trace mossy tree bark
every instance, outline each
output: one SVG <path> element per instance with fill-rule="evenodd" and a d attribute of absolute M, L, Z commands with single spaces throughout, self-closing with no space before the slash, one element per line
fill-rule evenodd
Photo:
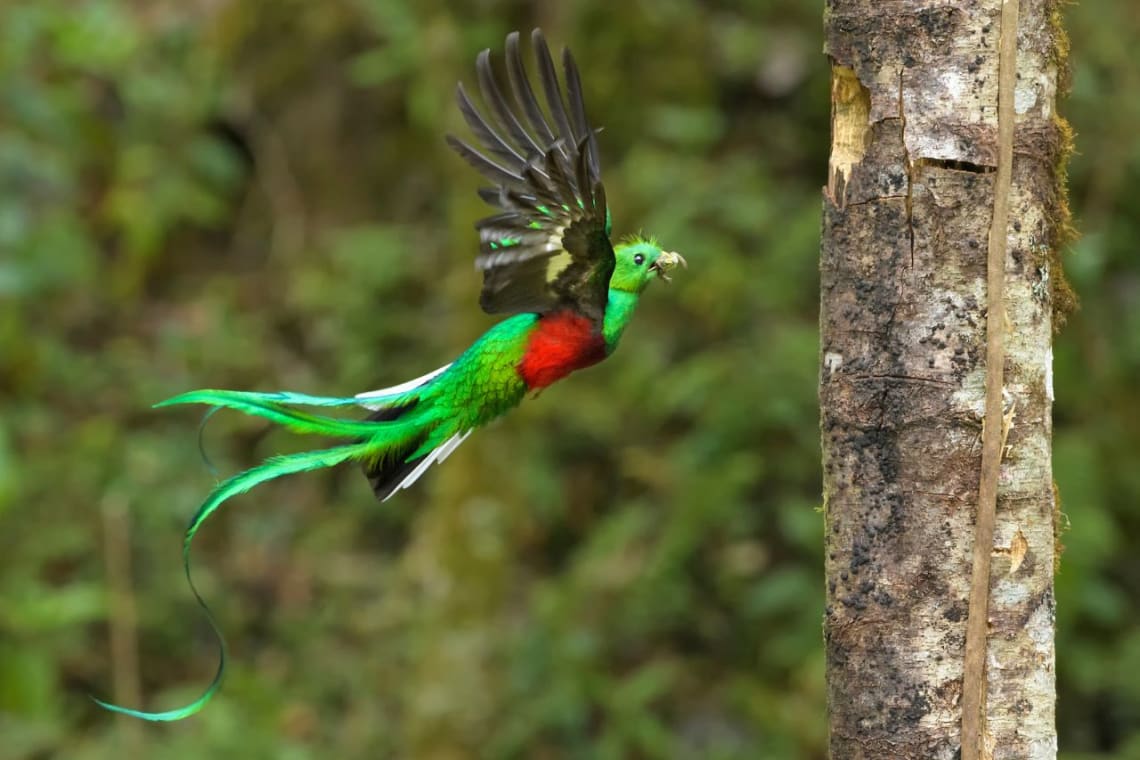
<path fill-rule="evenodd" d="M 1000 0 L 828 0 L 825 49 L 833 64 L 833 135 L 829 182 L 825 190 L 821 268 L 821 416 L 826 514 L 827 613 L 825 626 L 832 758 L 954 758 L 959 752 L 964 647 L 979 478 L 984 400 L 987 248 L 998 153 L 997 106 Z M 1067 301 L 1055 255 L 1068 226 L 1062 178 L 1069 133 L 1054 108 L 1065 48 L 1057 0 L 1022 0 L 1018 33 L 1015 137 L 1005 271 L 1005 400 L 1013 415 L 1001 468 L 990 587 L 985 744 L 995 758 L 1055 758 L 1053 629 L 1054 499 L 1051 471 L 1051 340 L 1055 307 Z"/>

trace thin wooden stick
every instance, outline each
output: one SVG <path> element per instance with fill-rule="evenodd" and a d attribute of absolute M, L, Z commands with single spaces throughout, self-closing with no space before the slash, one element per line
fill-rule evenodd
<path fill-rule="evenodd" d="M 962 690 L 962 760 L 979 760 L 985 756 L 986 661 L 991 560 L 996 514 L 997 489 L 1004 441 L 1002 392 L 1005 351 L 1005 313 L 1003 299 L 1010 192 L 1011 188 L 1015 113 L 1014 106 L 1019 0 L 1004 0 L 1002 7 L 999 58 L 998 119 L 999 154 L 995 180 L 993 213 L 988 244 L 987 279 L 987 339 L 985 401 L 981 475 L 979 487 Z"/>

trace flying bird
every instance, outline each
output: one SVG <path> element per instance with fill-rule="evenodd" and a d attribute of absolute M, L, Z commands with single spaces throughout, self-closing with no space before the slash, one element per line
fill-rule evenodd
<path fill-rule="evenodd" d="M 536 393 L 573 372 L 600 362 L 614 352 L 647 284 L 656 279 L 669 280 L 669 272 L 686 261 L 677 253 L 663 250 L 654 239 L 637 236 L 612 243 L 610 211 L 601 179 L 596 130 L 587 118 L 579 71 L 568 49 L 562 52 L 563 87 L 543 33 L 535 28 L 531 38 L 545 112 L 522 60 L 518 32 L 508 35 L 505 45 L 506 82 L 493 71 L 489 49 L 476 59 L 477 82 L 484 108 L 481 112 L 460 83 L 457 103 L 476 145 L 448 135 L 446 142 L 490 183 L 477 192 L 496 212 L 476 222 L 481 247 L 475 265 L 484 274 L 480 305 L 487 313 L 510 315 L 489 329 L 453 362 L 400 385 L 346 397 L 322 397 L 290 392 L 250 392 L 208 389 L 191 391 L 160 402 L 157 407 L 191 404 L 233 409 L 268 420 L 298 433 L 347 439 L 339 446 L 271 458 L 218 484 L 191 518 L 183 540 L 183 566 L 189 585 L 218 637 L 221 657 L 214 679 L 200 697 L 184 707 L 162 712 L 143 711 L 94 700 L 109 710 L 152 721 L 176 721 L 198 712 L 220 689 L 226 665 L 225 640 L 191 578 L 189 559 L 191 541 L 206 519 L 227 500 L 275 477 L 356 461 L 362 465 L 377 498 L 382 501 L 416 482 L 433 463 L 442 462 L 475 430 L 517 406 L 528 393 Z M 365 419 L 341 419 L 297 410 L 302 407 L 361 406 L 371 411 Z"/>

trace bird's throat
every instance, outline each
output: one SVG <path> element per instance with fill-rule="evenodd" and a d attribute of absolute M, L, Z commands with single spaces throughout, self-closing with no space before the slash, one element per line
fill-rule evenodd
<path fill-rule="evenodd" d="M 610 289 L 603 324 L 603 335 L 607 355 L 615 349 L 638 304 L 640 297 L 638 293 L 615 289 Z"/>

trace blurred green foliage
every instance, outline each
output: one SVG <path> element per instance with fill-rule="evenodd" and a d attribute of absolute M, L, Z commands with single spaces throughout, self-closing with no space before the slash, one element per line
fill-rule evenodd
<path fill-rule="evenodd" d="M 18 0 L 0 7 L 0 727 L 0 758 L 229 757 L 824 758 L 825 748 L 816 373 L 818 219 L 828 140 L 828 82 L 818 0 L 537 4 L 518 2 L 231 0 L 225 2 Z M 231 640 L 232 673 L 220 698 L 192 722 L 131 729 L 86 701 L 85 691 L 167 707 L 192 697 L 208 680 L 216 653 L 177 567 L 181 526 L 212 483 L 195 450 L 193 413 L 149 411 L 151 402 L 199 386 L 344 393 L 401 381 L 446 362 L 492 322 L 476 306 L 474 174 L 442 144 L 443 132 L 463 130 L 452 100 L 456 78 L 472 79 L 474 54 L 536 24 L 578 56 L 600 141 L 617 231 L 648 231 L 687 256 L 691 269 L 649 294 L 619 353 L 479 434 L 413 490 L 379 506 L 353 468 L 290 479 L 245 496 L 208 525 L 195 549 L 199 580 Z M 1125 537 L 1140 533 L 1140 395 L 1140 265 L 1132 250 L 1140 232 L 1139 75 L 1129 47 L 1140 31 L 1129 4 L 1072 6 L 1073 94 L 1064 107 L 1079 135 L 1070 179 L 1081 238 L 1065 261 L 1084 304 L 1057 340 L 1056 472 L 1069 529 L 1058 582 L 1060 729 L 1065 758 L 1140 757 L 1140 561 Z M 242 418 L 219 415 L 205 436 L 213 457 L 229 471 L 303 444 Z M 138 608 L 138 659 L 110 656 L 108 620 L 124 599 Z M 126 542 L 129 580 L 106 564 L 108 548 Z"/>

